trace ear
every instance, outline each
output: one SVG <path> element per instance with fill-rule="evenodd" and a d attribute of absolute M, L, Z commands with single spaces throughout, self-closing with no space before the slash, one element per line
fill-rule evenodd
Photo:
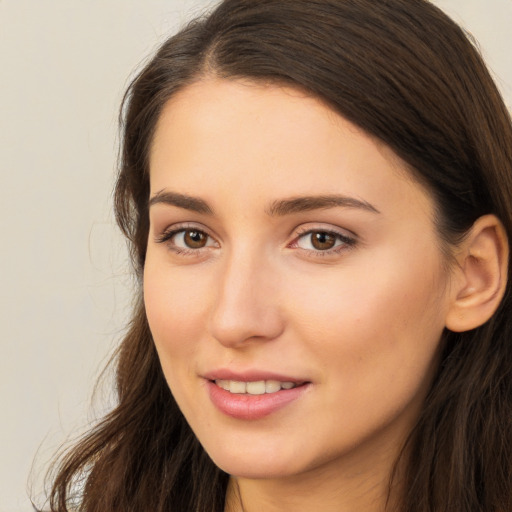
<path fill-rule="evenodd" d="M 457 332 L 467 331 L 480 326 L 490 319 L 498 307 L 506 290 L 509 254 L 509 247 L 506 233 L 502 224 L 495 215 L 486 215 L 481 217 L 475 222 L 468 235 L 461 244 L 456 256 L 458 265 L 454 270 L 452 291 L 453 295 L 446 319 L 446 326 L 449 330 Z"/>

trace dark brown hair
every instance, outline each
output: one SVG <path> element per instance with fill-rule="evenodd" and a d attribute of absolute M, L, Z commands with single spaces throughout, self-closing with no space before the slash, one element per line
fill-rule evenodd
<path fill-rule="evenodd" d="M 337 112 L 386 144 L 409 165 L 413 175 L 429 188 L 436 202 L 438 231 L 444 243 L 455 243 L 483 213 L 498 215 L 512 241 L 512 129 L 510 117 L 482 59 L 462 30 L 437 8 L 425 0 L 225 0 L 206 17 L 194 21 L 166 42 L 128 87 L 122 110 L 122 148 L 115 200 L 118 223 L 128 239 L 137 276 L 141 282 L 148 234 L 149 148 L 162 107 L 175 92 L 208 75 L 293 85 L 326 102 Z M 78 510 L 89 512 L 222 512 L 228 476 L 213 465 L 182 416 L 165 382 L 147 323 L 142 297 L 138 299 L 131 326 L 116 356 L 118 406 L 62 460 L 50 496 L 51 511 L 65 512 L 78 502 Z M 402 455 L 407 477 L 401 512 L 506 512 L 512 510 L 512 298 L 510 281 L 499 309 L 485 325 L 465 333 L 444 333 L 442 361 L 421 415 Z"/>

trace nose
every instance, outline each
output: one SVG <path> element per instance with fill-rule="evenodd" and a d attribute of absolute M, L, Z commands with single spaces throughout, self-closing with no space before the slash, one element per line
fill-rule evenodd
<path fill-rule="evenodd" d="M 279 280 L 273 267 L 262 258 L 254 254 L 233 254 L 224 264 L 216 282 L 218 293 L 214 294 L 215 300 L 212 309 L 210 320 L 210 334 L 219 342 L 225 346 L 232 348 L 245 346 L 250 342 L 270 340 L 277 338 L 282 332 L 284 328 L 284 319 L 278 303 L 278 292 Z"/>

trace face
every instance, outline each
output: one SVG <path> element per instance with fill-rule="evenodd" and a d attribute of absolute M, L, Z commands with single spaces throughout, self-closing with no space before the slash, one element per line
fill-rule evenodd
<path fill-rule="evenodd" d="M 150 228 L 144 277 L 144 293 L 147 315 L 165 377 L 186 419 L 215 463 L 228 473 L 249 478 L 287 477 L 321 470 L 339 471 L 355 464 L 374 467 L 396 453 L 415 420 L 435 370 L 440 338 L 445 324 L 449 279 L 433 220 L 433 204 L 427 192 L 408 175 L 404 164 L 385 146 L 371 138 L 317 100 L 293 89 L 220 79 L 201 81 L 181 91 L 167 103 L 157 127 L 150 157 Z"/>

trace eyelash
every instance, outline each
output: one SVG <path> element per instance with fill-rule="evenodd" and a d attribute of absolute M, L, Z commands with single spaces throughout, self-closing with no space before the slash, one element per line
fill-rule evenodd
<path fill-rule="evenodd" d="M 205 247 L 197 249 L 179 247 L 172 243 L 172 239 L 177 235 L 181 233 L 185 233 L 188 231 L 193 231 L 200 233 L 213 240 L 213 237 L 208 234 L 204 229 L 200 229 L 193 225 L 181 225 L 165 231 L 155 239 L 157 243 L 167 244 L 170 250 L 179 255 L 190 256 L 200 256 L 202 253 L 202 249 L 205 249 Z"/>
<path fill-rule="evenodd" d="M 318 228 L 304 228 L 299 230 L 295 238 L 287 247 L 291 247 L 306 253 L 315 257 L 324 257 L 337 254 L 350 249 L 356 245 L 357 241 L 355 237 L 350 237 L 343 233 L 333 230 Z M 195 249 L 189 248 L 179 247 L 172 243 L 172 239 L 177 235 L 189 231 L 194 231 L 203 235 L 213 240 L 213 238 L 208 232 L 193 225 L 187 226 L 182 225 L 166 231 L 165 231 L 155 239 L 157 243 L 167 244 L 170 250 L 179 255 L 190 256 L 200 256 L 207 247 L 203 247 Z M 309 235 L 313 235 L 314 233 L 323 234 L 335 237 L 336 241 L 342 242 L 330 249 L 323 250 L 305 249 L 297 246 L 300 239 Z"/>
<path fill-rule="evenodd" d="M 298 230 L 298 234 L 289 246 L 295 247 L 299 250 L 306 252 L 316 257 L 326 257 L 331 255 L 335 255 L 350 249 L 355 246 L 357 241 L 355 237 L 351 237 L 338 231 L 330 229 L 316 228 L 303 228 Z M 304 249 L 296 246 L 300 239 L 309 235 L 316 234 L 314 233 L 328 235 L 334 237 L 337 243 L 339 240 L 341 243 L 333 248 L 324 250 Z"/>

